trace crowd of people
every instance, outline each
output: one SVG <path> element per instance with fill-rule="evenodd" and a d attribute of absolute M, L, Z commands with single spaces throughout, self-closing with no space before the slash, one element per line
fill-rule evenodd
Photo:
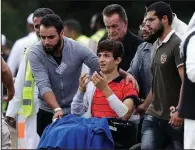
<path fill-rule="evenodd" d="M 195 113 L 193 107 L 195 103 L 195 53 L 194 49 L 195 41 L 195 12 L 188 25 L 178 19 L 176 15 L 168 4 L 164 2 L 155 2 L 148 7 L 143 15 L 143 21 L 140 27 L 140 35 L 138 36 L 132 33 L 128 28 L 128 18 L 125 9 L 121 6 L 117 4 L 112 4 L 105 7 L 101 13 L 97 13 L 92 17 L 90 27 L 94 33 L 90 38 L 82 33 L 82 28 L 79 22 L 72 18 L 64 21 L 52 10 L 48 8 L 37 8 L 27 19 L 27 26 L 29 30 L 29 35 L 16 41 L 11 51 L 6 64 L 2 56 L 2 82 L 6 86 L 8 93 L 8 97 L 4 100 L 9 101 L 5 117 L 2 118 L 2 148 L 6 149 L 11 147 L 10 133 L 5 122 L 11 123 L 16 119 L 19 142 L 23 141 L 20 148 L 31 149 L 36 149 L 40 143 L 40 139 L 48 126 L 54 121 L 70 114 L 86 118 L 90 118 L 94 117 L 99 118 L 115 118 L 135 124 L 136 128 L 136 143 L 141 143 L 141 149 L 158 149 L 162 148 L 185 149 L 195 149 Z M 2 40 L 6 38 L 3 34 Z M 16 77 L 13 84 L 13 77 Z"/>

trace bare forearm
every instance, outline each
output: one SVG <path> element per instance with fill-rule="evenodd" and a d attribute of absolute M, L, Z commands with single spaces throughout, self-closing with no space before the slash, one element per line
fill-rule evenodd
<path fill-rule="evenodd" d="M 183 81 L 180 89 L 180 93 L 179 100 L 178 104 L 176 108 L 179 109 L 181 104 L 182 99 L 183 87 Z"/>
<path fill-rule="evenodd" d="M 11 71 L 10 70 L 8 66 L 2 58 L 2 81 L 5 86 L 8 90 L 9 91 L 14 91 L 14 84 Z"/>
<path fill-rule="evenodd" d="M 60 107 L 59 106 L 55 96 L 53 92 L 49 91 L 50 92 L 46 92 L 43 96 L 43 98 L 48 105 L 53 109 Z"/>
<path fill-rule="evenodd" d="M 151 103 L 152 99 L 152 90 L 150 90 L 150 91 L 146 98 L 144 102 L 145 107 L 148 108 Z"/>

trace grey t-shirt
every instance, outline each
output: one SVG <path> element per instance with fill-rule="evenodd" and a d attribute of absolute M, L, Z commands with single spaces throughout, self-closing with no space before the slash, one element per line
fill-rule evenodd
<path fill-rule="evenodd" d="M 39 98 L 41 99 L 40 104 L 40 108 L 46 111 L 52 112 L 52 110 L 43 99 L 44 94 L 49 91 L 53 91 L 56 97 L 58 103 L 63 109 L 65 114 L 70 112 L 70 106 L 73 98 L 77 91 L 79 82 L 79 78 L 81 74 L 82 64 L 86 64 L 91 70 L 92 72 L 99 69 L 98 58 L 92 51 L 83 45 L 71 39 L 64 37 L 64 47 L 62 51 L 62 60 L 59 66 L 52 56 L 45 53 L 43 46 L 41 42 L 36 43 L 35 45 L 31 46 L 28 56 L 32 70 L 39 92 Z"/>

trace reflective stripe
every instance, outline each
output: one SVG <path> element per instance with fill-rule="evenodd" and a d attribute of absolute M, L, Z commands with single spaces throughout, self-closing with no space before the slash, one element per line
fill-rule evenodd
<path fill-rule="evenodd" d="M 25 81 L 24 83 L 24 87 L 31 87 L 32 85 L 32 81 Z"/>
<path fill-rule="evenodd" d="M 31 105 L 31 100 L 29 99 L 23 99 L 23 105 Z"/>

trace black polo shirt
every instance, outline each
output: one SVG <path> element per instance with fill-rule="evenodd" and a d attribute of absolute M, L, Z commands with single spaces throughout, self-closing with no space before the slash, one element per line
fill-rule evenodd
<path fill-rule="evenodd" d="M 156 41 L 153 46 L 152 55 L 152 64 L 151 68 L 153 76 L 152 87 L 153 98 L 150 106 L 146 113 L 154 116 L 158 118 L 168 120 L 170 117 L 170 106 L 177 106 L 179 101 L 180 90 L 181 86 L 181 80 L 179 75 L 178 68 L 179 67 L 183 65 L 183 60 L 180 56 L 179 51 L 180 53 L 180 48 L 179 48 L 181 40 L 180 39 L 174 32 L 173 29 L 166 37 L 162 43 L 163 44 L 158 44 L 159 40 Z"/>
<path fill-rule="evenodd" d="M 120 64 L 119 63 L 119 68 L 120 68 L 126 71 L 129 69 L 130 65 L 131 62 L 134 57 L 135 54 L 139 45 L 144 42 L 141 38 L 137 36 L 128 30 L 125 36 L 124 35 L 124 40 L 122 41 L 124 48 L 124 53 L 123 58 Z M 99 42 L 100 42 L 108 38 L 108 34 L 107 33 L 104 35 L 105 36 L 101 38 Z"/>

